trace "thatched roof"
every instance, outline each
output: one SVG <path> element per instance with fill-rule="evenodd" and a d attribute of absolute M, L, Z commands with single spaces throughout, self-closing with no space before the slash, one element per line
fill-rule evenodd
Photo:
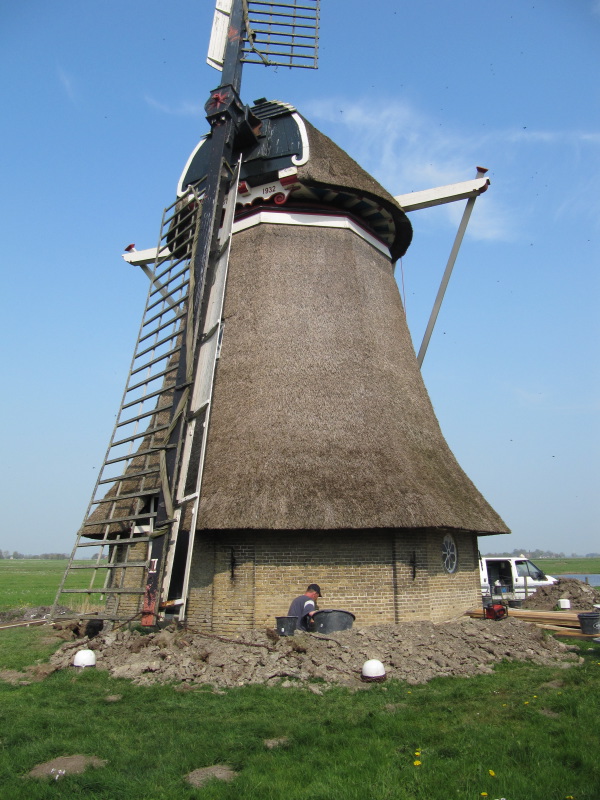
<path fill-rule="evenodd" d="M 460 468 L 442 435 L 417 364 L 390 259 L 351 230 L 263 224 L 234 234 L 224 314 L 225 324 L 222 351 L 217 368 L 198 527 L 217 531 L 234 529 L 313 530 L 450 528 L 485 533 L 507 533 L 507 528 Z M 410 224 L 389 193 L 332 142 L 308 123 L 311 160 L 297 170 L 299 179 L 308 192 L 326 187 L 376 201 L 392 221 L 392 255 L 403 253 L 410 241 Z M 105 516 L 97 510 L 91 520 Z M 88 530 L 98 535 L 100 526 Z"/>
<path fill-rule="evenodd" d="M 223 346 L 217 372 L 200 511 L 201 529 L 349 529 L 446 527 L 488 533 L 506 532 L 506 526 L 461 470 L 442 435 L 418 368 L 390 261 L 352 231 L 262 224 L 234 236 L 226 301 Z"/>
<path fill-rule="evenodd" d="M 310 157 L 308 162 L 298 168 L 298 176 L 303 185 L 312 186 L 323 186 L 340 191 L 349 190 L 353 194 L 374 199 L 392 216 L 395 225 L 396 233 L 391 249 L 393 258 L 397 259 L 404 255 L 410 244 L 412 237 L 412 228 L 410 222 L 391 194 L 384 189 L 379 183 L 329 138 L 309 123 L 306 119 L 302 118 L 308 133 Z"/>

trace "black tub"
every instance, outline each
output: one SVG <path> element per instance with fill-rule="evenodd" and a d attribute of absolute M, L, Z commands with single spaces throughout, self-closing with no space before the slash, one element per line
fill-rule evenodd
<path fill-rule="evenodd" d="M 326 610 L 318 611 L 313 615 L 314 627 L 312 630 L 317 633 L 326 634 L 338 631 L 346 630 L 351 628 L 355 619 L 355 615 L 347 611 L 331 609 L 333 610 Z"/>
<path fill-rule="evenodd" d="M 280 636 L 293 636 L 295 632 L 296 628 L 297 621 L 297 617 L 284 616 L 280 617 L 276 617 L 276 625 L 277 631 Z"/>
<path fill-rule="evenodd" d="M 582 633 L 589 635 L 596 635 L 600 634 L 600 613 L 594 612 L 588 612 L 586 613 L 579 613 L 578 617 Z"/>

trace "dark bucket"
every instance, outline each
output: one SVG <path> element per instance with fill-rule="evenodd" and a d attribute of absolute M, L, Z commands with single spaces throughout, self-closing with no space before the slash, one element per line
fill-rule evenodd
<path fill-rule="evenodd" d="M 508 604 L 509 608 L 512 608 L 517 609 L 522 608 L 523 602 L 525 601 L 521 600 L 518 600 L 514 599 L 512 600 L 508 600 Z"/>
<path fill-rule="evenodd" d="M 284 616 L 282 617 L 276 617 L 276 627 L 277 631 L 280 636 L 293 636 L 296 629 L 297 617 L 293 616 Z"/>
<path fill-rule="evenodd" d="M 352 627 L 355 617 L 352 613 L 340 610 L 324 610 L 316 612 L 313 616 L 314 624 L 314 632 L 324 634 L 350 629 Z"/>
<path fill-rule="evenodd" d="M 583 613 L 579 613 L 578 616 L 580 626 L 582 633 L 590 635 L 596 635 L 600 634 L 600 613 L 594 612 L 587 612 Z"/>

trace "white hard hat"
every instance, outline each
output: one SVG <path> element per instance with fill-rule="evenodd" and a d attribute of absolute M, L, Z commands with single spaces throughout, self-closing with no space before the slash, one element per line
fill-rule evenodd
<path fill-rule="evenodd" d="M 363 664 L 361 676 L 363 680 L 370 681 L 381 681 L 385 680 L 386 675 L 384 666 L 380 660 L 372 659 L 367 661 Z"/>
<path fill-rule="evenodd" d="M 81 667 L 96 666 L 96 660 L 95 651 L 88 649 L 82 649 L 77 652 L 74 657 L 73 662 L 73 666 L 77 667 Z"/>

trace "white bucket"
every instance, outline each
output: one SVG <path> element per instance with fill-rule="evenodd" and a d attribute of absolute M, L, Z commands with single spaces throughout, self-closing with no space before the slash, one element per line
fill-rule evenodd
<path fill-rule="evenodd" d="M 558 608 L 561 609 L 570 609 L 571 607 L 571 601 L 568 599 L 563 598 L 558 600 Z"/>

